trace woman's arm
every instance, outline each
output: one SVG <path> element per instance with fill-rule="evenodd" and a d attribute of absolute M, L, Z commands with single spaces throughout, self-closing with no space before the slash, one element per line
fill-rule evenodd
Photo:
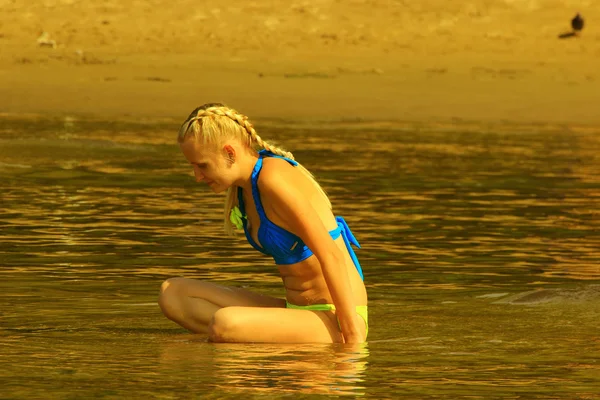
<path fill-rule="evenodd" d="M 360 329 L 362 322 L 356 313 L 356 307 L 349 277 L 345 265 L 345 257 L 332 238 L 312 204 L 307 194 L 296 182 L 300 179 L 304 181 L 307 178 L 298 176 L 299 172 L 284 168 L 262 168 L 259 185 L 262 196 L 268 199 L 274 210 L 281 219 L 285 220 L 288 229 L 303 240 L 319 260 L 323 274 L 333 301 L 344 339 L 346 343 L 359 343 L 364 341 Z"/>

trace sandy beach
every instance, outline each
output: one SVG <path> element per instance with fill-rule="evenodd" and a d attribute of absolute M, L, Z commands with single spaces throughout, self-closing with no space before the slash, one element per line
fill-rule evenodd
<path fill-rule="evenodd" d="M 183 119 L 196 105 L 219 100 L 256 119 L 265 118 L 323 121 L 387 120 L 396 121 L 445 122 L 459 121 L 580 126 L 600 126 L 600 7 L 592 0 L 478 0 L 458 2 L 444 0 L 402 1 L 380 0 L 295 0 L 229 1 L 225 4 L 191 1 L 133 0 L 93 2 L 88 0 L 41 0 L 34 2 L 0 0 L 0 113 L 14 115 L 76 115 L 96 118 Z M 560 40 L 557 36 L 570 30 L 570 20 L 578 11 L 584 16 L 586 25 L 579 36 Z"/>

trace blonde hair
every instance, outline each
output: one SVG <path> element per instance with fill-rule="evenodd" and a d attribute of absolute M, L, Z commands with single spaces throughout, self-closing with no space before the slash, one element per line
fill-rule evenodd
<path fill-rule="evenodd" d="M 220 103 L 209 103 L 195 109 L 187 118 L 180 128 L 177 141 L 181 143 L 191 137 L 205 145 L 218 147 L 228 140 L 236 139 L 253 151 L 264 149 L 274 154 L 294 160 L 293 154 L 277 146 L 262 139 L 255 130 L 252 124 L 248 121 L 248 117 Z M 226 234 L 233 235 L 234 227 L 229 218 L 232 208 L 238 205 L 238 186 L 233 185 L 227 189 L 224 212 L 224 226 Z M 326 200 L 331 209 L 331 204 L 326 193 L 308 170 L 298 163 L 299 170 L 307 176 Z"/>

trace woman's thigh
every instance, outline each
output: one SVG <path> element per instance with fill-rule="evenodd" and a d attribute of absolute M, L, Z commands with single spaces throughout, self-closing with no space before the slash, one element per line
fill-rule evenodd
<path fill-rule="evenodd" d="M 220 309 L 215 313 L 209 329 L 209 339 L 216 342 L 252 342 L 275 343 L 334 343 L 343 341 L 337 320 L 334 314 L 328 311 L 314 311 L 280 308 L 241 307 L 235 306 Z"/>
<path fill-rule="evenodd" d="M 171 278 L 164 282 L 161 288 L 161 295 L 173 295 L 179 297 L 199 298 L 207 301 L 219 307 L 241 306 L 248 307 L 285 307 L 285 300 L 258 293 L 245 289 L 231 286 L 227 286 L 193 279 L 183 278 Z"/>

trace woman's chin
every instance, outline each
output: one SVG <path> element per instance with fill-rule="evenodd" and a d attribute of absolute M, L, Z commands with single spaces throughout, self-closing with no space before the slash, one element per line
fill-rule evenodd
<path fill-rule="evenodd" d="M 210 186 L 210 189 L 215 193 L 220 193 L 224 192 L 227 188 L 224 188 L 223 186 L 215 184 L 214 184 Z"/>
<path fill-rule="evenodd" d="M 208 186 L 212 192 L 213 191 L 215 193 L 220 193 L 224 192 L 230 187 L 225 184 L 216 182 L 212 181 L 214 182 L 209 183 Z"/>

